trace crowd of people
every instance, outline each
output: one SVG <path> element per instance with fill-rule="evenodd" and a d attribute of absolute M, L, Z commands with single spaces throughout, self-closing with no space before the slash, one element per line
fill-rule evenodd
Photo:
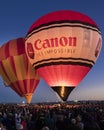
<path fill-rule="evenodd" d="M 104 130 L 104 103 L 100 102 L 94 103 L 87 102 L 89 103 L 78 103 L 70 104 L 66 103 L 50 104 L 26 104 L 22 105 L 18 104 L 0 104 L 0 130 Z"/>

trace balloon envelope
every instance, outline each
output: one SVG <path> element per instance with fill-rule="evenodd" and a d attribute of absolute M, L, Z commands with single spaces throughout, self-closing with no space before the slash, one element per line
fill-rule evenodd
<path fill-rule="evenodd" d="M 70 93 L 81 81 L 94 65 L 99 55 L 102 45 L 102 38 L 101 33 L 96 23 L 89 17 L 81 13 L 73 11 L 65 10 L 60 10 L 62 11 L 58 11 L 47 14 L 42 17 L 32 24 L 27 34 L 25 43 L 26 53 L 31 63 L 40 75 L 53 89 L 55 91 L 59 94 L 62 99 L 66 101 Z"/>
<path fill-rule="evenodd" d="M 0 72 L 3 79 L 6 84 L 6 86 L 10 86 L 19 96 L 24 97 L 25 97 L 28 103 L 30 103 L 32 98 L 32 96 L 39 82 L 40 78 L 38 74 L 36 73 L 28 60 L 28 59 L 25 53 L 24 38 L 18 38 L 16 39 L 10 40 L 10 41 L 2 45 L 0 49 Z"/>

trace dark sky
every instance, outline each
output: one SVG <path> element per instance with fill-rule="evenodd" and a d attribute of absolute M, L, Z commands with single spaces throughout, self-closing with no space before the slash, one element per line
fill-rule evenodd
<path fill-rule="evenodd" d="M 87 1 L 81 0 L 33 0 L 5 0 L 1 0 L 0 3 L 0 45 L 1 45 L 12 39 L 25 36 L 29 28 L 37 19 L 46 14 L 53 11 L 60 10 L 72 10 L 80 12 L 85 14 L 92 18 L 98 25 L 102 33 L 102 37 L 104 37 L 104 1 L 102 0 L 85 0 Z M 96 63 L 89 73 L 88 74 L 78 86 L 72 92 L 69 97 L 69 100 L 91 99 L 96 99 L 103 100 L 104 98 L 104 52 L 104 48 L 103 46 L 99 57 Z M 43 101 L 54 101 L 58 100 L 58 98 L 55 93 L 54 93 L 43 79 L 42 78 L 35 92 L 33 97 L 32 102 Z M 0 102 L 17 102 L 17 101 L 21 102 L 25 99 L 19 97 L 14 91 L 9 88 L 4 86 L 1 78 L 0 83 Z"/>

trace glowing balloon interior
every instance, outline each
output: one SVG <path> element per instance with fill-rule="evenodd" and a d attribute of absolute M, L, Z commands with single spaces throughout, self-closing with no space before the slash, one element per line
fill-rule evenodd
<path fill-rule="evenodd" d="M 42 78 L 50 85 L 53 90 L 57 92 L 64 101 L 66 101 L 70 93 L 81 81 L 94 65 L 100 53 L 102 45 L 102 38 L 100 30 L 95 22 L 89 17 L 81 13 L 73 11 L 65 10 L 61 10 L 63 11 L 58 11 L 47 14 L 42 17 L 32 24 L 26 36 L 25 46 L 27 57 L 28 55 L 29 60 L 34 68 L 35 68 Z"/>
<path fill-rule="evenodd" d="M 17 38 L 19 39 L 14 39 L 9 41 L 9 42 L 2 45 L 0 49 L 0 72 L 6 86 L 10 86 L 19 96 L 24 97 L 25 97 L 28 103 L 30 103 L 32 99 L 32 96 L 38 84 L 40 79 L 39 75 L 35 72 L 33 67 L 31 65 L 25 53 L 24 38 Z"/>

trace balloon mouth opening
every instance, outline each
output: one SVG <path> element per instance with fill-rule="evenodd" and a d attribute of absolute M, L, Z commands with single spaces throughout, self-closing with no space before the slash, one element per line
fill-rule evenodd
<path fill-rule="evenodd" d="M 26 99 L 28 104 L 30 104 L 30 103 L 32 99 L 33 94 L 31 93 L 26 93 L 28 94 L 24 94 L 25 99 Z"/>
<path fill-rule="evenodd" d="M 68 97 L 73 89 L 76 87 L 72 86 L 68 87 L 70 86 L 52 86 L 52 88 L 59 96 L 63 101 L 67 101 Z"/>

